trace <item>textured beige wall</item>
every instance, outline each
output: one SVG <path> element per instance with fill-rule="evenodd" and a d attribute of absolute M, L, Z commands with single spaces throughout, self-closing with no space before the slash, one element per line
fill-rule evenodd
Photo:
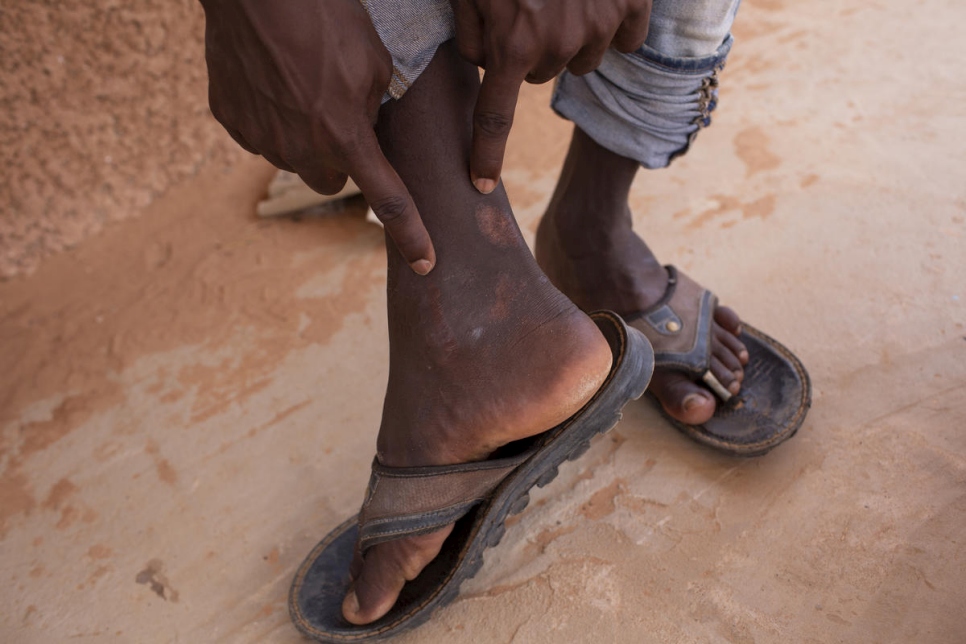
<path fill-rule="evenodd" d="M 166 190 L 209 164 L 232 164 L 244 155 L 211 117 L 207 107 L 206 72 L 203 55 L 203 14 L 196 0 L 14 0 L 0 5 L 0 224 L 0 276 L 7 277 L 33 270 L 44 257 L 70 246 L 98 231 L 108 222 L 133 216 Z"/>

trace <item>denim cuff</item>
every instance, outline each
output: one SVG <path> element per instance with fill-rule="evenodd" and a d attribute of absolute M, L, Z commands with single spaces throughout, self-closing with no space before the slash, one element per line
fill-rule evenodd
<path fill-rule="evenodd" d="M 401 98 L 412 84 L 429 64 L 441 44 L 455 37 L 455 27 L 452 8 L 448 0 L 359 0 L 367 12 L 378 35 L 392 56 L 393 70 L 389 86 L 381 102 Z"/>
<path fill-rule="evenodd" d="M 717 105 L 718 76 L 734 41 L 729 34 L 713 55 L 697 58 L 669 57 L 645 45 L 629 55 L 608 50 L 601 65 L 596 71 L 578 77 L 565 71 L 557 80 L 551 103 L 557 114 L 571 121 L 599 144 L 619 155 L 637 160 L 644 167 L 653 169 L 666 167 L 675 158 L 685 153 L 699 130 L 711 124 L 711 113 Z"/>

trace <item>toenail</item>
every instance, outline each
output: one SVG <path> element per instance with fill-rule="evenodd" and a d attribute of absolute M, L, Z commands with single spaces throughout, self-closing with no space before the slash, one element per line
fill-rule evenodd
<path fill-rule="evenodd" d="M 699 406 L 705 401 L 705 397 L 703 395 L 695 393 L 696 394 L 691 394 L 686 397 L 683 402 L 682 405 L 685 412 L 689 412 Z"/>

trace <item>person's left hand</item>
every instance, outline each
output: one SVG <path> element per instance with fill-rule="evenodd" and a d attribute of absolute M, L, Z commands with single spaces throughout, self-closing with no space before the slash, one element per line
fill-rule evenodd
<path fill-rule="evenodd" d="M 608 47 L 627 53 L 640 48 L 647 36 L 652 0 L 451 0 L 456 20 L 457 44 L 462 57 L 486 69 L 473 118 L 474 128 L 470 170 L 471 179 L 480 192 L 489 194 L 496 186 L 500 177 L 507 139 L 511 126 L 520 88 L 523 82 L 542 83 L 551 80 L 565 68 L 577 75 L 589 73 L 598 67 Z"/>

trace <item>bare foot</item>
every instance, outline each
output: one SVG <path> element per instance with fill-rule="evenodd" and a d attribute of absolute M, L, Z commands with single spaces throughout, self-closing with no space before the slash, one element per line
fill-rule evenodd
<path fill-rule="evenodd" d="M 378 461 L 389 466 L 445 465 L 484 459 L 501 445 L 548 430 L 577 412 L 603 383 L 611 368 L 611 349 L 593 322 L 551 284 L 533 259 L 515 223 L 502 187 L 484 197 L 467 180 L 471 116 L 478 86 L 477 68 L 461 63 L 451 43 L 440 48 L 431 64 L 402 100 L 384 106 L 377 130 L 385 153 L 411 191 L 437 249 L 437 267 L 425 278 L 414 274 L 389 242 L 388 304 L 390 348 L 390 374 L 377 447 Z M 352 563 L 353 585 L 342 606 L 345 619 L 354 624 L 368 624 L 390 611 L 406 581 L 413 579 L 439 553 L 452 525 L 433 533 L 374 545 Z"/>
<path fill-rule="evenodd" d="M 644 242 L 632 229 L 632 220 L 627 200 L 631 184 L 639 166 L 635 161 L 617 155 L 601 147 L 576 127 L 571 146 L 554 196 L 537 232 L 536 254 L 539 264 L 557 287 L 585 311 L 608 309 L 625 314 L 646 310 L 664 295 L 668 279 L 667 272 Z M 679 372 L 656 368 L 649 387 L 669 415 L 687 424 L 701 424 L 711 419 L 716 407 L 716 399 L 709 389 Z M 735 394 L 739 393 L 749 353 L 738 338 L 741 326 L 739 317 L 732 309 L 718 306 L 712 326 L 712 372 L 725 387 Z"/>

